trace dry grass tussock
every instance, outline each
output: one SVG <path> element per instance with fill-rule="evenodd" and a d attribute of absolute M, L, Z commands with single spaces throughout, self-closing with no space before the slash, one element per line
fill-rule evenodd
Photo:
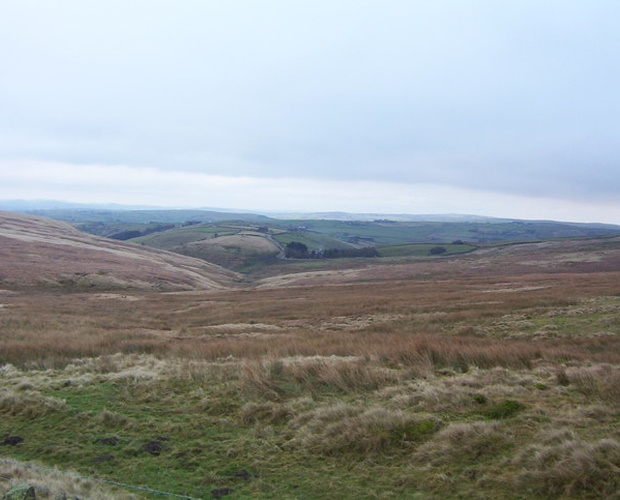
<path fill-rule="evenodd" d="M 65 404 L 64 400 L 43 396 L 39 392 L 31 390 L 20 390 L 0 388 L 0 414 L 5 413 L 5 414 L 16 415 L 27 419 L 31 419 L 44 416 L 50 413 L 59 411 L 64 408 Z"/>
<path fill-rule="evenodd" d="M 571 367 L 566 370 L 567 381 L 584 394 L 587 398 L 604 402 L 620 408 L 620 366 L 607 364 L 595 364 L 595 365 L 584 367 Z"/>
<path fill-rule="evenodd" d="M 398 371 L 381 367 L 364 360 L 339 359 L 335 357 L 329 358 L 311 358 L 307 361 L 300 357 L 293 362 L 289 361 L 285 362 L 278 359 L 266 361 L 247 361 L 242 365 L 241 380 L 245 389 L 250 392 L 263 397 L 277 400 L 301 393 L 316 393 L 322 391 L 333 391 L 345 394 L 351 393 L 373 391 L 385 386 L 397 383 L 401 375 Z"/>
<path fill-rule="evenodd" d="M 552 433 L 539 444 L 527 446 L 518 453 L 513 460 L 518 469 L 513 479 L 518 490 L 556 498 L 565 496 L 585 498 L 620 498 L 620 443 L 615 439 L 604 439 L 594 442 L 588 442 L 575 436 L 571 430 L 560 430 Z"/>
<path fill-rule="evenodd" d="M 495 457 L 499 453 L 500 453 L 509 441 L 508 428 L 496 422 L 467 422 L 451 424 L 441 430 L 428 441 L 419 447 L 413 455 L 413 459 L 418 463 L 428 466 L 434 466 L 452 463 L 472 463 Z"/>
<path fill-rule="evenodd" d="M 413 413 L 379 407 L 362 407 L 343 404 L 320 407 L 298 415 L 289 424 L 294 433 L 289 445 L 307 452 L 328 455 L 336 455 L 346 453 L 356 453 L 371 454 L 397 449 L 408 449 L 427 439 L 442 426 L 441 420 L 434 415 Z"/>
<path fill-rule="evenodd" d="M 4 386 L 0 395 L 5 396 L 7 406 L 12 401 L 23 401 L 30 400 L 33 406 L 38 401 L 39 410 L 56 408 L 58 403 L 54 404 L 40 395 L 41 392 L 70 387 L 87 387 L 94 384 L 108 383 L 139 386 L 168 386 L 193 384 L 206 385 L 232 379 L 239 378 L 239 363 L 235 362 L 218 363 L 180 358 L 160 358 L 146 354 L 117 354 L 94 357 L 74 359 L 72 363 L 55 370 L 48 369 L 44 370 L 21 368 L 8 364 L 0 367 L 0 375 Z"/>
<path fill-rule="evenodd" d="M 465 388 L 449 388 L 445 386 L 437 379 L 430 379 L 428 380 L 418 380 L 402 385 L 389 387 L 377 393 L 378 397 L 384 400 L 386 405 L 390 407 L 404 409 L 414 409 L 417 411 L 426 411 L 441 412 L 457 410 L 471 406 L 475 404 L 472 398 L 472 391 Z"/>
<path fill-rule="evenodd" d="M 0 494 L 4 494 L 16 485 L 27 484 L 34 486 L 37 499 L 48 500 L 64 497 L 61 495 L 73 496 L 95 500 L 108 500 L 112 498 L 122 500 L 131 500 L 139 498 L 127 492 L 111 486 L 107 487 L 87 479 L 82 479 L 51 470 L 40 470 L 18 465 L 8 464 L 0 462 Z"/>
<path fill-rule="evenodd" d="M 245 403 L 239 410 L 239 417 L 241 422 L 246 425 L 250 424 L 271 425 L 283 424 L 289 421 L 301 413 L 306 412 L 317 406 L 316 401 L 310 397 L 302 396 L 302 397 L 291 399 L 284 402 L 259 400 Z"/>
<path fill-rule="evenodd" d="M 564 387 L 555 382 L 555 367 L 542 364 L 534 370 L 518 370 L 501 368 L 485 369 L 474 368 L 465 373 L 442 370 L 425 378 L 416 378 L 412 380 L 405 376 L 399 384 L 391 385 L 377 391 L 374 395 L 388 407 L 413 410 L 423 412 L 430 412 L 460 414 L 483 413 L 502 401 L 515 399 L 520 400 L 536 400 L 543 395 L 547 398 L 561 398 Z"/>

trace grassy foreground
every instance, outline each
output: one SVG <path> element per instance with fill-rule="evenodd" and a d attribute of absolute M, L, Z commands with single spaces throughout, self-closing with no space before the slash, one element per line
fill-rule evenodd
<path fill-rule="evenodd" d="M 380 280 L 361 284 L 175 293 L 78 293 L 3 289 L 0 298 L 0 457 L 198 498 L 620 498 L 620 280 L 617 272 L 543 274 Z M 43 474 L 35 479 L 41 498 L 53 498 L 59 489 L 86 498 L 144 498 L 147 493 Z M 0 466 L 0 493 L 33 473 L 15 466 Z"/>

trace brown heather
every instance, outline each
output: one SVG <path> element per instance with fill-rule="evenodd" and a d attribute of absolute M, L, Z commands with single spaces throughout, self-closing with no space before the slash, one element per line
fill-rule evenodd
<path fill-rule="evenodd" d="M 230 356 L 242 359 L 274 358 L 296 356 L 369 356 L 384 363 L 397 366 L 451 368 L 465 371 L 468 366 L 489 367 L 496 366 L 529 367 L 535 359 L 575 359 L 618 363 L 618 324 L 604 324 L 602 312 L 579 317 L 585 329 L 566 338 L 540 338 L 535 341 L 510 337 L 522 327 L 516 323 L 513 332 L 493 327 L 497 320 L 518 310 L 541 323 L 566 322 L 565 318 L 548 318 L 549 313 L 557 309 L 556 289 L 562 284 L 559 276 L 555 287 L 535 291 L 535 298 L 524 292 L 503 292 L 500 300 L 489 304 L 478 300 L 474 290 L 460 293 L 458 301 L 451 298 L 459 284 L 411 283 L 380 284 L 370 283 L 359 287 L 333 286 L 316 290 L 298 289 L 168 294 L 107 294 L 103 297 L 82 293 L 63 294 L 32 290 L 3 297 L 3 308 L 0 312 L 0 362 L 22 365 L 29 362 L 51 367 L 74 359 L 118 352 L 141 352 L 216 360 Z M 602 297 L 609 297 L 606 275 L 583 276 L 584 283 L 592 289 L 594 278 L 604 278 L 601 288 Z M 579 302 L 579 295 L 566 296 L 560 303 L 560 310 L 568 301 Z M 381 307 L 363 305 L 376 296 Z M 476 288 L 491 289 L 496 285 L 491 282 Z M 596 328 L 606 328 L 605 335 L 597 335 Z M 600 298 L 601 307 L 613 299 Z M 467 323 L 472 331 L 462 330 Z"/>

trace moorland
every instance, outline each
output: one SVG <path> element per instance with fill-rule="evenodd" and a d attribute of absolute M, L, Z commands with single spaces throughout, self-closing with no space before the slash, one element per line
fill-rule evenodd
<path fill-rule="evenodd" d="M 610 231 L 569 234 L 531 233 L 544 223 L 501 222 L 501 226 L 463 227 L 408 222 L 399 240 L 391 221 L 347 223 L 294 221 L 282 227 L 272 221 L 101 221 L 100 232 L 118 223 L 116 234 L 87 234 L 64 222 L 7 212 L 0 212 L 0 494 L 19 481 L 35 484 L 40 498 L 53 498 L 60 492 L 87 498 L 152 498 L 156 493 L 95 481 L 104 480 L 194 498 L 619 498 L 620 473 L 620 236 Z M 280 253 L 291 240 L 315 249 L 340 242 L 357 248 L 377 244 L 378 258 L 286 259 Z M 249 247 L 238 242 L 257 237 L 274 244 L 268 252 Z M 123 231 L 140 231 L 125 240 L 108 238 Z M 237 238 L 219 248 L 207 246 L 223 237 Z M 433 227 L 432 237 L 421 238 L 415 233 Z M 147 225 L 174 225 L 145 233 Z M 96 221 L 71 221 L 82 229 Z M 439 244 L 446 252 L 430 253 Z"/>

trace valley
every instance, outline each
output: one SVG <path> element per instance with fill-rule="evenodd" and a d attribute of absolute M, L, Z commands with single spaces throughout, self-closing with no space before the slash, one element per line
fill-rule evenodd
<path fill-rule="evenodd" d="M 587 238 L 620 235 L 620 226 L 548 221 L 527 221 L 474 216 L 452 216 L 358 215 L 341 213 L 323 214 L 324 218 L 276 218 L 258 214 L 217 212 L 205 210 L 112 210 L 47 209 L 43 210 L 31 210 L 32 214 L 67 222 L 84 232 L 198 258 L 253 277 L 263 271 L 277 275 L 288 266 L 300 263 L 283 262 L 292 244 L 302 249 L 293 253 L 296 258 L 325 260 L 352 257 L 415 258 L 466 253 L 488 243 L 539 241 L 567 238 Z M 323 262 L 308 265 L 319 268 L 327 264 Z"/>
<path fill-rule="evenodd" d="M 157 495 L 130 486 L 145 487 L 187 498 L 613 498 L 620 489 L 620 235 L 609 234 L 549 235 L 545 237 L 482 241 L 460 238 L 452 226 L 446 239 L 414 241 L 414 225 L 398 240 L 391 222 L 356 226 L 355 237 L 374 237 L 379 258 L 285 259 L 277 255 L 290 237 L 314 249 L 330 240 L 362 248 L 367 242 L 342 240 L 343 222 L 324 221 L 311 230 L 294 231 L 267 221 L 199 222 L 120 241 L 79 232 L 67 223 L 2 211 L 0 229 L 0 460 L 0 494 L 19 481 L 35 484 L 40 498 L 53 498 L 59 492 L 90 498 L 153 498 Z M 227 247 L 241 246 L 236 255 L 273 254 L 258 263 L 226 256 Z M 11 464 L 7 460 L 56 469 L 47 472 Z M 447 252 L 431 256 L 430 247 L 443 245 Z M 166 252 L 182 245 L 187 252 Z M 296 221 L 290 227 L 316 223 Z"/>

